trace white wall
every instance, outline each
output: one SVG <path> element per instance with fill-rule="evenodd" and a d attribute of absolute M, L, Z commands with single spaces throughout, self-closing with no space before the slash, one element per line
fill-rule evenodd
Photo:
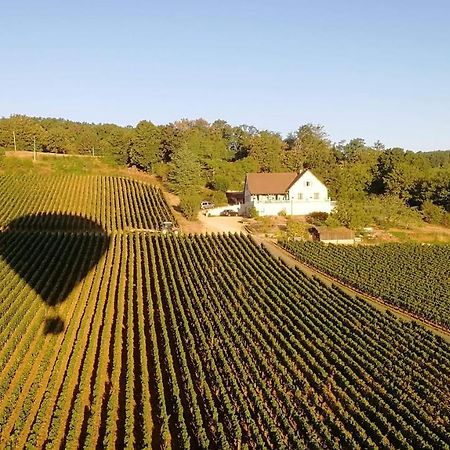
<path fill-rule="evenodd" d="M 328 199 L 328 191 L 325 185 L 319 180 L 308 170 L 303 175 L 289 190 L 290 198 L 298 201 L 319 200 L 323 201 Z M 318 198 L 316 200 L 314 197 L 315 192 L 318 194 Z M 302 195 L 302 199 L 299 199 L 298 195 L 300 192 Z"/>
<path fill-rule="evenodd" d="M 241 209 L 241 204 L 237 204 L 235 205 L 229 205 L 218 207 L 213 208 L 205 210 L 204 209 L 204 214 L 207 216 L 220 216 L 221 212 L 225 210 L 232 210 L 239 213 Z"/>
<path fill-rule="evenodd" d="M 290 200 L 292 201 L 280 202 L 253 202 L 253 205 L 257 210 L 260 216 L 278 215 L 283 209 L 287 215 L 306 215 L 315 212 L 323 212 L 330 213 L 334 206 L 334 202 L 329 201 L 298 201 Z M 252 206 L 251 204 L 248 208 Z"/>

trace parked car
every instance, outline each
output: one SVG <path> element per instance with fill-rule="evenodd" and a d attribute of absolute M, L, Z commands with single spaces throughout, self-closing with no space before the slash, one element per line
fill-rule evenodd
<path fill-rule="evenodd" d="M 200 206 L 202 210 L 203 209 L 209 209 L 214 208 L 214 204 L 212 202 L 208 201 L 202 201 Z"/>
<path fill-rule="evenodd" d="M 223 210 L 220 214 L 222 216 L 238 216 L 238 212 L 235 211 L 230 209 L 225 209 L 227 210 Z"/>

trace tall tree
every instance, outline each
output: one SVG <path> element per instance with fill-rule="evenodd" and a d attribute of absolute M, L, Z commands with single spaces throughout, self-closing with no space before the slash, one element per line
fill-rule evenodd
<path fill-rule="evenodd" d="M 338 157 L 336 151 L 329 140 L 322 126 L 311 124 L 307 124 L 300 127 L 295 136 L 295 139 L 285 155 L 285 164 L 290 170 L 301 171 L 308 168 L 313 169 L 325 181 L 331 181 L 335 176 Z"/>
<path fill-rule="evenodd" d="M 140 121 L 135 129 L 134 135 L 132 138 L 129 153 L 129 158 L 128 163 L 136 166 L 142 169 L 151 171 L 153 165 L 162 159 L 160 151 L 161 139 L 161 130 L 151 122 L 147 121 Z"/>
<path fill-rule="evenodd" d="M 175 193 L 182 193 L 188 191 L 195 191 L 202 183 L 201 170 L 201 166 L 193 151 L 184 143 L 176 150 L 172 156 L 172 160 L 170 163 L 170 169 L 168 179 L 172 188 Z"/>

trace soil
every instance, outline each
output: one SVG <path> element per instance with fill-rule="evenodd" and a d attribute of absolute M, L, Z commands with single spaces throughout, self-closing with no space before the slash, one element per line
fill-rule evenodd
<path fill-rule="evenodd" d="M 231 217 L 221 216 L 213 217 L 205 216 L 203 212 L 200 212 L 197 220 L 202 228 L 202 232 L 212 232 L 216 233 L 227 232 L 237 233 L 242 232 L 246 233 L 245 226 L 245 222 L 242 217 Z"/>

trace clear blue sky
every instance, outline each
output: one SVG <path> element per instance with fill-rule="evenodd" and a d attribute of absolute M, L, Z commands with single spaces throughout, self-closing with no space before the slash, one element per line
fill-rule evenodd
<path fill-rule="evenodd" d="M 0 117 L 15 113 L 66 118 L 79 121 L 135 124 L 144 118 L 159 124 L 186 118 L 224 119 L 233 125 L 246 124 L 286 134 L 307 122 L 322 123 L 333 141 L 361 136 L 370 144 L 379 139 L 388 146 L 400 146 L 414 150 L 450 149 L 450 3 L 446 1 L 363 1 L 283 1 L 132 1 L 27 1 L 15 0 L 2 3 L 0 19 Z"/>

